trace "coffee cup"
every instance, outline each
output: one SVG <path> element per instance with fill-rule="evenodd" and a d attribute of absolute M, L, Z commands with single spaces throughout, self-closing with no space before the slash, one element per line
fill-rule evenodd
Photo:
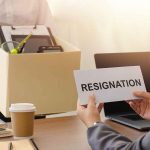
<path fill-rule="evenodd" d="M 29 103 L 18 103 L 14 104 L 11 104 L 10 108 L 9 109 L 9 110 L 11 114 L 11 121 L 13 132 L 14 138 L 17 139 L 22 139 L 29 138 L 29 139 L 33 137 L 34 123 L 34 114 L 36 110 L 35 106 L 33 104 Z"/>

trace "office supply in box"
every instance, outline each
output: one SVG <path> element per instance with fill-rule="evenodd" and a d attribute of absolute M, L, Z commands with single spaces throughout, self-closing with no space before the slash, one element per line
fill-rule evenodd
<path fill-rule="evenodd" d="M 13 132 L 12 129 L 6 128 L 5 129 L 1 130 L 3 129 L 0 129 L 0 138 L 4 137 L 8 137 L 13 136 Z"/>
<path fill-rule="evenodd" d="M 12 129 L 10 129 L 8 128 L 8 124 L 1 120 L 0 121 L 0 138 L 3 137 L 8 137 L 13 136 L 13 134 Z"/>
<path fill-rule="evenodd" d="M 38 52 L 38 53 L 43 52 L 43 53 L 52 52 L 58 52 L 63 51 L 62 47 L 60 46 L 40 46 Z"/>
<path fill-rule="evenodd" d="M 24 53 L 34 53 L 39 51 L 39 47 L 42 46 L 50 46 L 55 48 L 56 45 L 57 47 L 57 42 L 56 42 L 54 37 L 50 29 L 43 25 L 36 25 L 34 26 L 1 26 L 0 29 L 0 34 L 1 40 L 2 42 L 15 41 L 20 42 L 28 35 L 32 33 L 32 35 L 30 39 L 25 46 L 25 51 L 22 52 Z M 60 51 L 62 51 L 62 48 L 58 49 L 58 47 L 56 48 Z M 61 47 L 60 44 L 59 46 Z"/>
<path fill-rule="evenodd" d="M 77 95 L 73 75 L 73 70 L 78 70 L 80 67 L 80 50 L 76 48 L 67 42 L 55 37 L 57 43 L 62 46 L 64 52 L 42 53 L 33 53 L 14 55 L 8 53 L 4 51 L 0 50 L 0 90 L 1 88 L 0 97 L 0 110 L 4 116 L 9 117 L 10 115 L 8 109 L 11 103 L 16 103 L 20 102 L 33 103 L 37 108 L 36 114 L 44 114 L 57 113 L 71 111 L 76 109 L 76 105 Z"/>

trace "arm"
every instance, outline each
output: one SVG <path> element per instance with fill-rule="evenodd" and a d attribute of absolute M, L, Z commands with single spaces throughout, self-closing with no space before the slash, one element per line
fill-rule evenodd
<path fill-rule="evenodd" d="M 90 95 L 89 100 L 87 107 L 81 106 L 78 101 L 77 112 L 77 113 L 79 117 L 84 123 L 88 128 L 87 134 L 89 143 L 92 148 L 92 150 L 132 150 L 146 150 L 150 149 L 150 143 L 149 141 L 150 137 L 150 133 L 149 133 L 133 142 L 126 137 L 121 135 L 120 134 L 109 127 L 101 123 L 96 124 L 98 125 L 93 126 L 93 123 L 96 122 L 100 122 L 100 117 L 99 113 L 104 105 L 102 104 L 101 103 L 97 109 L 95 102 L 95 99 L 92 95 L 91 97 Z"/>
<path fill-rule="evenodd" d="M 150 133 L 134 141 L 129 140 L 127 137 L 120 135 L 120 134 L 109 127 L 101 123 L 99 123 L 96 125 L 88 128 L 87 133 L 88 141 L 93 150 L 149 150 L 150 144 L 149 140 L 150 138 Z"/>

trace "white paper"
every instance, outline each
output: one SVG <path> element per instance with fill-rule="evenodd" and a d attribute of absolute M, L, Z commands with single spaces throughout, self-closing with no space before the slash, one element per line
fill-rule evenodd
<path fill-rule="evenodd" d="M 87 104 L 89 95 L 90 95 L 94 94 L 96 98 L 96 102 L 108 102 L 121 101 L 125 100 L 138 99 L 133 94 L 134 91 L 146 91 L 145 85 L 140 67 L 141 66 L 128 66 L 126 67 L 120 67 L 106 68 L 91 70 L 75 70 L 74 73 L 77 90 L 79 99 L 81 104 Z"/>

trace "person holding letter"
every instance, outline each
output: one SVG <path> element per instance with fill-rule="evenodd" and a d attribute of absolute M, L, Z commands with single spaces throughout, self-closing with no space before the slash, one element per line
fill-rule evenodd
<path fill-rule="evenodd" d="M 108 126 L 101 122 L 100 115 L 101 110 L 103 107 L 103 103 L 100 103 L 98 107 L 96 107 L 96 104 L 94 95 L 90 96 L 89 95 L 89 100 L 87 106 L 87 107 L 80 105 L 80 103 L 78 100 L 77 107 L 77 113 L 80 119 L 87 127 L 87 133 L 88 141 L 92 149 L 93 150 L 149 150 L 150 144 L 149 140 L 150 138 L 150 132 L 149 132 L 145 135 L 143 137 L 136 139 L 138 140 L 132 141 L 124 136 L 123 136 Z M 139 98 L 141 98 L 140 99 L 132 101 L 127 101 L 131 108 L 143 118 L 146 119 L 150 119 L 150 93 L 143 91 L 137 91 L 133 93 L 133 95 Z"/>

